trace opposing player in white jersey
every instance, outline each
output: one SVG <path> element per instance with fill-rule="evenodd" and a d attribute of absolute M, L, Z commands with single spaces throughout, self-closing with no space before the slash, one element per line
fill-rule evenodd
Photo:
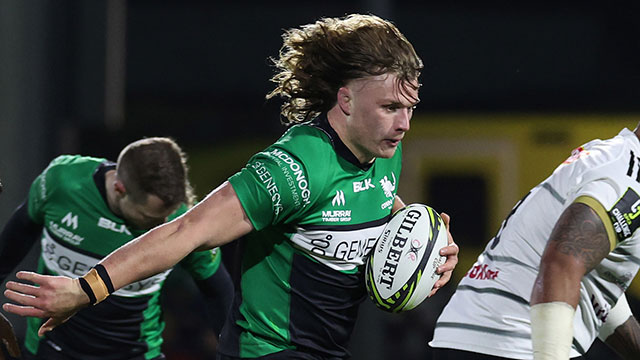
<path fill-rule="evenodd" d="M 607 140 L 594 140 L 578 148 L 545 180 L 533 189 L 519 201 L 505 220 L 498 232 L 460 283 L 455 293 L 437 321 L 434 338 L 429 344 L 435 348 L 436 359 L 484 359 L 499 358 L 522 359 L 567 359 L 584 355 L 597 336 L 627 360 L 640 357 L 640 327 L 631 312 L 624 294 L 640 267 L 640 210 L 640 128 L 634 132 L 624 129 L 615 137 Z"/>

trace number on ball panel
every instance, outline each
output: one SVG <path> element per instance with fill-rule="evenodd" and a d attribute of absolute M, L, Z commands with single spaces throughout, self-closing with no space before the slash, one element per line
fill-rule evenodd
<path fill-rule="evenodd" d="M 435 282 L 440 277 L 435 271 L 444 258 L 439 256 L 437 252 L 440 248 L 446 246 L 448 240 L 443 221 L 433 209 L 423 204 L 411 204 L 395 213 L 383 231 L 366 264 L 365 283 L 370 299 L 380 308 L 389 312 L 398 312 L 414 308 L 422 302 L 430 292 Z"/>

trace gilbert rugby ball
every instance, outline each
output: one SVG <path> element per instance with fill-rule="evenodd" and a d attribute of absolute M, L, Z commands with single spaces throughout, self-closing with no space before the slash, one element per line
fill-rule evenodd
<path fill-rule="evenodd" d="M 439 255 L 439 250 L 448 245 L 448 239 L 446 227 L 442 219 L 436 211 L 430 207 L 422 204 L 410 204 L 395 213 L 385 227 L 374 247 L 366 264 L 365 281 L 368 294 L 377 307 L 389 312 L 399 312 L 412 309 L 419 305 L 430 293 L 435 283 L 440 277 L 436 272 L 437 267 L 445 263 L 446 257 Z"/>

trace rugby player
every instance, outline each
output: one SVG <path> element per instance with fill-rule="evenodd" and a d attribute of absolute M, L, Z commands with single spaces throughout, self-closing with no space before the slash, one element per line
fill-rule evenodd
<path fill-rule="evenodd" d="M 583 356 L 597 336 L 625 359 L 638 359 L 640 352 L 640 328 L 627 303 L 625 293 L 640 265 L 640 172 L 640 127 L 633 132 L 625 128 L 616 136 L 607 140 L 594 140 L 576 149 L 553 173 L 518 202 L 472 268 L 463 279 L 437 321 L 432 347 L 436 347 L 435 359 L 565 359 Z"/>
<path fill-rule="evenodd" d="M 32 184 L 27 199 L 14 213 L 0 235 L 0 282 L 4 279 L 22 259 L 36 240 L 42 244 L 37 273 L 75 277 L 83 275 L 103 257 L 150 229 L 185 212 L 194 201 L 188 177 L 185 155 L 177 144 L 169 138 L 146 138 L 127 145 L 121 152 L 116 163 L 100 158 L 76 155 L 63 155 L 54 159 Z M 28 318 L 25 339 L 25 355 L 29 358 L 53 360 L 58 359 L 164 359 L 161 348 L 164 325 L 160 303 L 160 291 L 170 270 L 129 282 L 103 302 L 79 312 L 73 319 L 41 338 L 37 333 L 42 321 L 37 318 Z M 179 264 L 194 278 L 205 299 L 213 330 L 219 334 L 233 297 L 233 285 L 229 275 L 221 263 L 220 253 L 216 250 L 189 253 Z"/>
<path fill-rule="evenodd" d="M 405 205 L 396 194 L 401 170 L 402 140 L 409 127 L 414 107 L 418 103 L 419 75 L 423 64 L 410 43 L 393 24 L 376 16 L 355 14 L 340 18 L 323 18 L 314 23 L 286 31 L 280 57 L 274 61 L 279 72 L 272 78 L 277 88 L 266 97 L 283 96 L 282 116 L 289 128 L 279 140 L 251 158 L 246 166 L 184 215 L 151 231 L 113 253 L 100 263 L 101 271 L 89 276 L 95 285 L 83 290 L 80 281 L 62 277 L 45 277 L 30 273 L 19 273 L 19 278 L 39 284 L 39 288 L 16 282 L 8 284 L 7 297 L 23 305 L 6 304 L 5 309 L 22 315 L 51 317 L 40 330 L 44 333 L 61 323 L 80 307 L 90 304 L 90 297 L 102 298 L 108 295 L 102 284 L 111 283 L 116 290 L 128 283 L 164 270 L 195 249 L 212 248 L 244 236 L 241 276 L 229 319 L 225 325 L 218 349 L 220 359 L 254 358 L 277 359 L 340 359 L 349 357 L 347 347 L 356 319 L 359 304 L 366 298 L 363 274 L 363 262 L 393 211 Z M 450 245 L 439 250 L 449 260 L 437 269 L 442 275 L 433 292 L 448 282 L 457 260 L 458 248 L 449 237 Z"/>

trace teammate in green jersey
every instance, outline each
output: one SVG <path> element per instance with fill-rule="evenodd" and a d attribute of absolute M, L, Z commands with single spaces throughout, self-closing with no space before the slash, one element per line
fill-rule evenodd
<path fill-rule="evenodd" d="M 27 200 L 14 213 L 0 235 L 0 282 L 20 262 L 34 242 L 38 240 L 42 246 L 38 266 L 38 273 L 74 277 L 82 276 L 109 253 L 150 229 L 185 212 L 193 201 L 184 153 L 173 140 L 166 138 L 147 138 L 132 143 L 123 149 L 116 164 L 100 158 L 75 155 L 63 155 L 54 159 L 32 184 Z M 26 356 L 37 359 L 165 359 L 161 352 L 163 322 L 159 296 L 169 270 L 126 285 L 100 304 L 82 311 L 67 323 L 41 338 L 36 334 L 42 320 L 35 318 L 28 319 L 25 340 Z M 205 297 L 212 328 L 216 333 L 220 332 L 233 297 L 233 284 L 221 261 L 220 253 L 215 249 L 190 253 L 179 263 L 194 279 Z"/>
<path fill-rule="evenodd" d="M 363 275 L 364 260 L 391 214 L 405 204 L 396 196 L 401 167 L 401 140 L 409 128 L 414 106 L 418 103 L 419 75 L 423 64 L 410 43 L 393 24 L 375 16 L 355 14 L 342 18 L 328 18 L 285 32 L 283 46 L 275 63 L 279 71 L 272 80 L 278 85 L 267 97 L 281 96 L 286 100 L 281 112 L 290 128 L 278 141 L 249 160 L 247 166 L 216 189 L 182 217 L 154 229 L 101 261 L 99 270 L 79 280 L 20 272 L 18 278 L 40 284 L 38 288 L 17 282 L 7 283 L 7 297 L 23 305 L 5 304 L 4 309 L 21 315 L 50 318 L 39 330 L 43 334 L 64 322 L 80 308 L 107 296 L 110 291 L 127 283 L 165 270 L 194 249 L 211 248 L 243 237 L 241 274 L 232 309 L 220 339 L 219 358 L 310 359 L 349 358 L 347 347 L 360 304 L 366 296 Z M 448 281 L 457 261 L 458 248 L 450 237 L 450 245 L 439 250 L 448 260 L 437 270 L 444 275 L 435 285 L 434 292 Z"/>

